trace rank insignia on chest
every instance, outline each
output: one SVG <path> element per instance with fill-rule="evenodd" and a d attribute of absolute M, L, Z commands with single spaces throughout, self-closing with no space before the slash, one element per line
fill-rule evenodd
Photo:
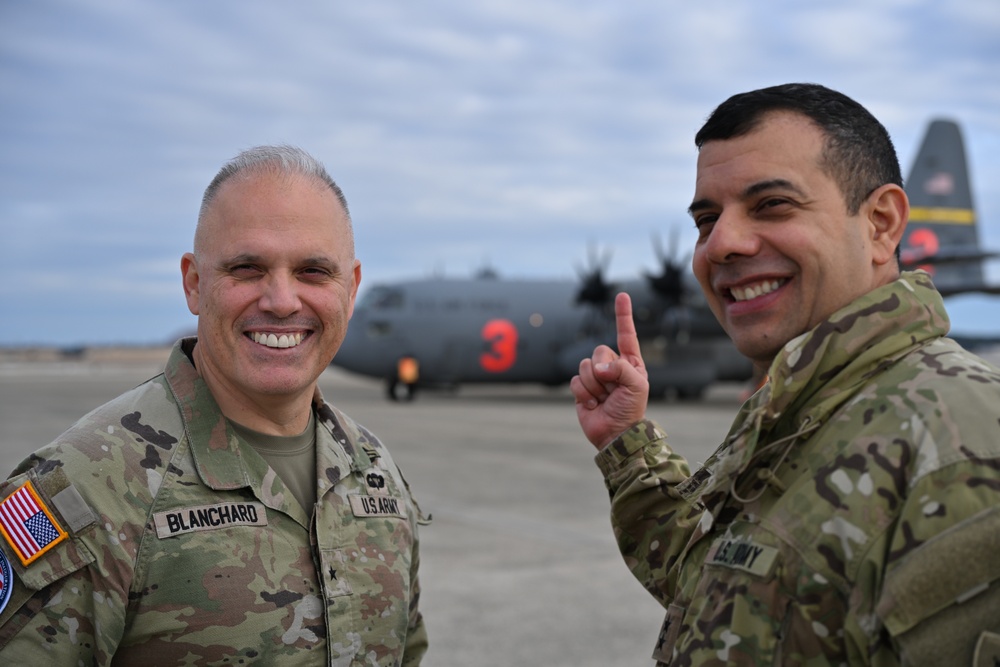
<path fill-rule="evenodd" d="M 67 534 L 35 489 L 31 481 L 27 481 L 0 503 L 0 531 L 25 568 L 67 537 Z"/>

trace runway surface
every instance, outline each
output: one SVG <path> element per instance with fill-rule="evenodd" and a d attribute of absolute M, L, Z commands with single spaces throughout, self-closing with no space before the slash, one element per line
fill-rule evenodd
<path fill-rule="evenodd" d="M 650 658 L 664 612 L 631 576 L 618 553 L 610 529 L 607 492 L 593 459 L 594 449 L 580 434 L 568 389 L 551 390 L 539 387 L 464 387 L 457 395 L 422 393 L 412 404 L 391 404 L 384 400 L 381 384 L 331 369 L 320 380 L 325 397 L 372 430 L 388 445 L 424 511 L 433 515 L 433 524 L 421 529 L 423 605 L 432 643 L 425 664 L 434 667 L 507 667 L 514 665 L 593 667 L 653 665 Z M 158 372 L 162 360 L 127 363 L 72 361 L 0 364 L 0 467 L 4 476 L 27 454 L 55 437 L 86 412 Z M 738 407 L 738 385 L 716 386 L 701 403 L 654 403 L 648 413 L 665 427 L 675 448 L 694 462 L 707 458 L 725 433 Z"/>

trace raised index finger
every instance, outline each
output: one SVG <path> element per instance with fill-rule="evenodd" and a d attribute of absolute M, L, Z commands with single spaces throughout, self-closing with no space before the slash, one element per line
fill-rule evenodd
<path fill-rule="evenodd" d="M 631 299 L 627 293 L 622 292 L 616 296 L 615 305 L 618 351 L 621 356 L 641 360 L 640 348 L 633 319 Z"/>

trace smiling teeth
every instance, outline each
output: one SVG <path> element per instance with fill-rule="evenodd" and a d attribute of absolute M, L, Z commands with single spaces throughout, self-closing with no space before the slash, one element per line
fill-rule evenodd
<path fill-rule="evenodd" d="M 288 335 L 283 334 L 279 336 L 272 333 L 271 334 L 252 332 L 252 337 L 253 341 L 261 345 L 273 348 L 287 348 L 294 347 L 301 343 L 303 335 L 299 333 Z"/>
<path fill-rule="evenodd" d="M 738 288 L 732 288 L 730 291 L 735 301 L 739 302 L 752 299 L 774 291 L 782 284 L 780 280 L 769 280 L 748 287 Z"/>

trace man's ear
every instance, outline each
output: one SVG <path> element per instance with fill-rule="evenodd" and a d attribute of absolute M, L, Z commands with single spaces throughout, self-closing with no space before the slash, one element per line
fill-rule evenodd
<path fill-rule="evenodd" d="M 185 253 L 182 257 L 180 266 L 182 275 L 183 286 L 188 307 L 190 312 L 194 315 L 199 315 L 199 296 L 200 278 L 195 257 L 192 253 Z"/>
<path fill-rule="evenodd" d="M 355 258 L 353 264 L 352 270 L 353 274 L 353 280 L 349 292 L 349 306 L 348 319 L 350 319 L 353 315 L 356 298 L 361 279 L 361 261 Z"/>
<path fill-rule="evenodd" d="M 895 184 L 885 184 L 871 194 L 867 203 L 868 209 L 868 219 L 871 227 L 872 259 L 875 264 L 884 265 L 895 260 L 896 247 L 900 244 L 909 216 L 909 205 L 907 196 L 903 188 Z"/>

